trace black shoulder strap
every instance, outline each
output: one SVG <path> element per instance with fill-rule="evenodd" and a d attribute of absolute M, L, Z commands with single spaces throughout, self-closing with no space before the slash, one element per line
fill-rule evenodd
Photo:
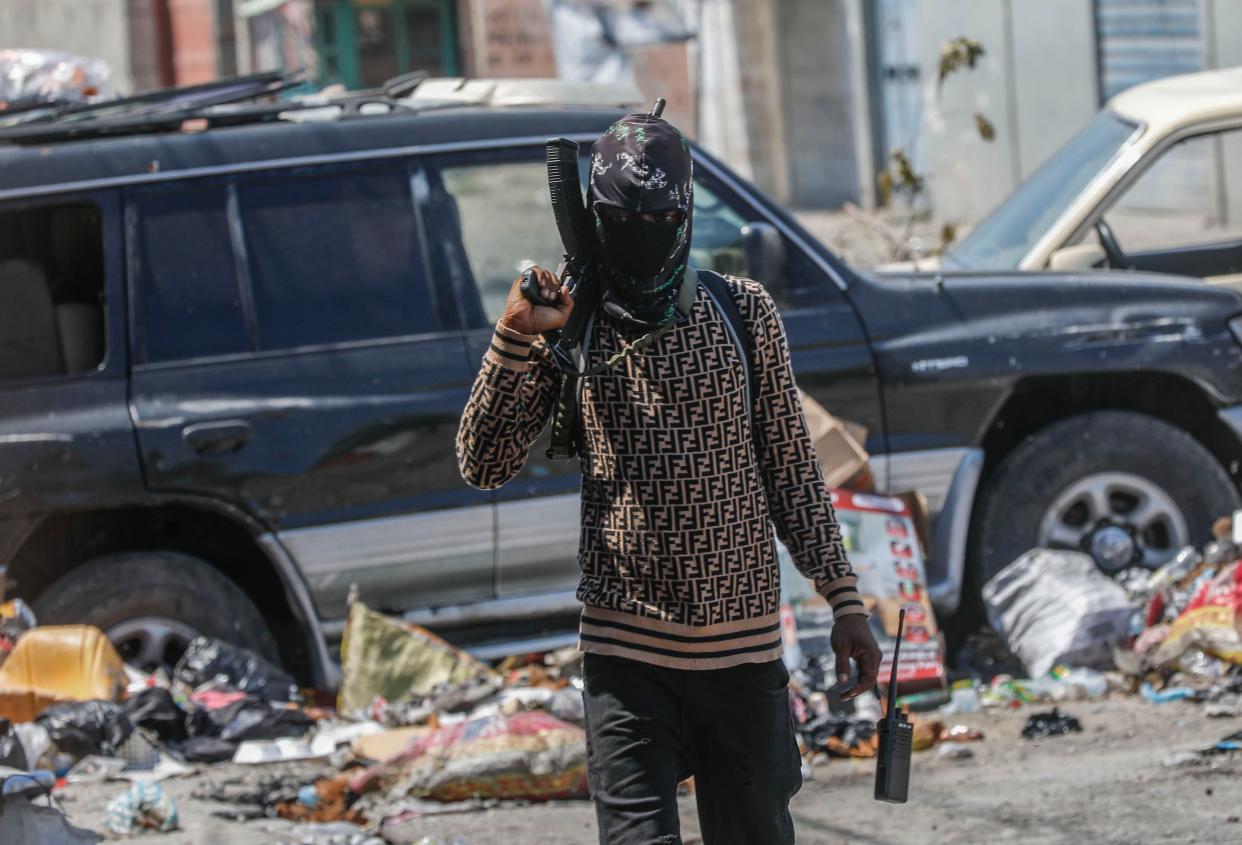
<path fill-rule="evenodd" d="M 755 393 L 754 355 L 752 335 L 723 277 L 714 271 L 702 269 L 698 271 L 700 281 L 724 320 L 744 366 L 746 376 L 748 414 L 752 407 L 751 401 Z"/>

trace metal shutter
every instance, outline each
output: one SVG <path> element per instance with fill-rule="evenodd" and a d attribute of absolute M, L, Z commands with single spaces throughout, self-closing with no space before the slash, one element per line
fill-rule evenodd
<path fill-rule="evenodd" d="M 1106 100 L 1121 91 L 1134 85 L 1157 78 L 1202 70 L 1204 65 L 1200 0 L 1096 0 L 1095 6 L 1101 100 Z"/>

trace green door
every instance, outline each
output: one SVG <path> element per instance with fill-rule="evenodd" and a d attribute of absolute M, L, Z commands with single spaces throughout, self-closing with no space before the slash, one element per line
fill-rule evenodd
<path fill-rule="evenodd" d="M 432 76 L 454 76 L 460 72 L 454 0 L 319 0 L 316 4 L 316 45 L 321 61 L 320 79 L 323 84 L 342 82 L 349 89 L 377 87 L 392 78 L 411 71 L 425 71 Z"/>

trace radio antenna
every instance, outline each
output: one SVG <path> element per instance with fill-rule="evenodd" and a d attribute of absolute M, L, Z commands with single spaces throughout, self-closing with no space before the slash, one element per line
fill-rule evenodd
<path fill-rule="evenodd" d="M 901 608 L 899 612 L 899 618 L 891 670 L 890 683 L 888 689 L 888 710 L 887 717 L 890 721 L 895 719 L 897 676 L 899 651 L 904 629 L 905 608 Z"/>
<path fill-rule="evenodd" d="M 666 104 L 666 99 L 661 97 L 656 99 L 649 115 L 650 117 L 660 119 Z"/>

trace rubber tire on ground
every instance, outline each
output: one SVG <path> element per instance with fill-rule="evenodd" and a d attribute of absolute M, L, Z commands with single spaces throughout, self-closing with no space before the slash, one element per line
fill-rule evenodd
<path fill-rule="evenodd" d="M 1227 472 L 1210 452 L 1185 431 L 1145 414 L 1120 411 L 1097 411 L 1065 419 L 1032 434 L 1008 454 L 982 488 L 972 516 L 968 570 L 972 588 L 964 598 L 964 607 L 971 602 L 981 611 L 980 587 L 991 577 L 1036 544 L 1039 525 L 1051 500 L 1074 481 L 1095 473 L 1114 471 L 1134 474 L 1156 483 L 1182 508 L 1192 544 L 1200 545 L 1210 539 L 1211 523 L 1241 506 L 1242 498 Z"/>
<path fill-rule="evenodd" d="M 171 618 L 187 624 L 202 634 L 249 648 L 280 666 L 278 647 L 257 607 L 237 585 L 205 561 L 185 554 L 168 551 L 136 551 L 103 556 L 89 561 L 65 574 L 31 604 L 40 624 L 90 624 L 105 631 L 127 619 L 148 616 Z"/>

